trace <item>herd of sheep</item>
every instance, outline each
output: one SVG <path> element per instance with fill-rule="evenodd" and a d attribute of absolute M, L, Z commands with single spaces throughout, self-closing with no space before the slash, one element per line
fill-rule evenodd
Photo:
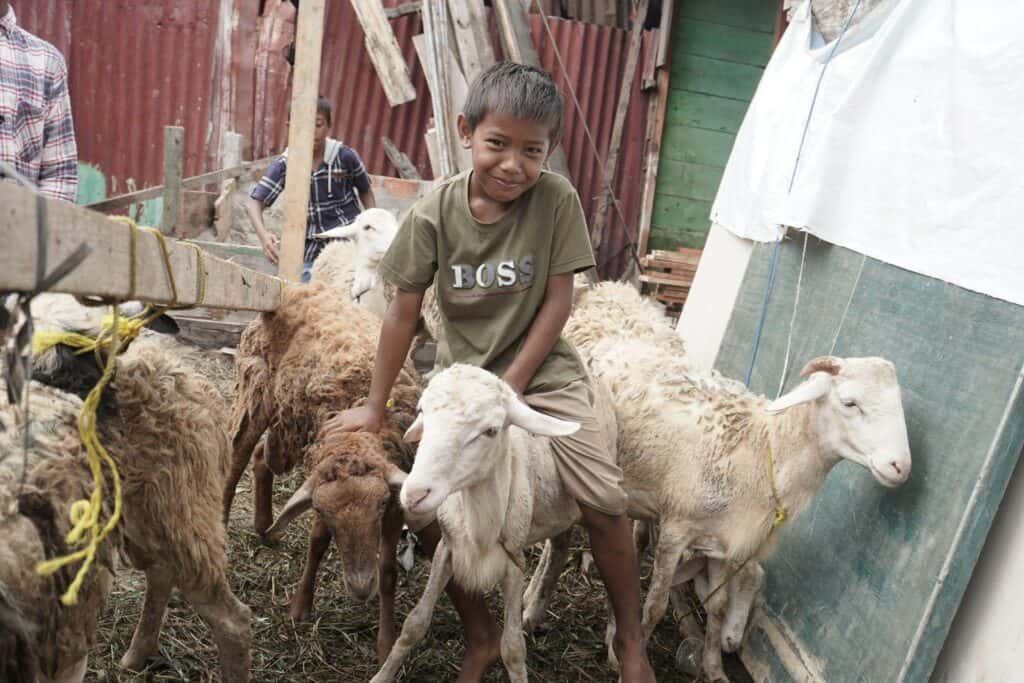
<path fill-rule="evenodd" d="M 59 604 L 68 571 L 44 578 L 34 571 L 38 562 L 65 554 L 71 502 L 90 496 L 92 478 L 77 431 L 76 416 L 104 358 L 56 346 L 36 358 L 29 425 L 16 405 L 0 405 L 0 681 L 81 681 L 115 570 L 123 561 L 146 574 L 146 596 L 134 637 L 120 664 L 137 671 L 155 654 L 170 592 L 177 587 L 208 626 L 219 653 L 222 681 L 248 681 L 251 655 L 250 609 L 234 596 L 227 581 L 226 523 L 238 481 L 252 461 L 255 530 L 268 544 L 307 510 L 312 512 L 306 568 L 291 602 L 290 617 L 301 621 L 310 615 L 318 566 L 332 540 L 338 550 L 346 592 L 356 601 L 378 600 L 377 655 L 382 667 L 373 681 L 393 681 L 404 659 L 428 631 L 435 602 L 450 579 L 469 590 L 501 589 L 505 608 L 502 659 L 512 681 L 526 681 L 524 630 L 539 626 L 568 557 L 569 534 L 580 510 L 558 483 L 547 439 L 575 431 L 576 425 L 533 411 L 493 374 L 458 364 L 424 381 L 409 362 L 397 381 L 387 422 L 380 433 L 320 434 L 325 419 L 367 396 L 382 312 L 393 294 L 378 278 L 375 267 L 397 229 L 389 212 L 370 209 L 347 232 L 353 240 L 330 245 L 318 260 L 311 285 L 289 287 L 277 312 L 262 315 L 245 330 L 236 353 L 236 390 L 230 414 L 216 388 L 161 334 L 145 334 L 117 358 L 116 374 L 99 408 L 99 435 L 124 479 L 122 521 L 104 544 L 74 606 Z M 737 382 L 689 365 L 681 342 L 658 307 L 626 285 L 579 283 L 565 336 L 578 348 L 596 388 L 600 415 L 622 468 L 639 546 L 654 538 L 653 570 L 642 619 L 648 636 L 663 617 L 673 591 L 693 580 L 707 614 L 701 669 L 708 680 L 725 680 L 721 653 L 738 649 L 763 573 L 758 562 L 771 552 L 778 524 L 805 509 L 834 465 L 844 458 L 865 467 L 882 486 L 900 486 L 910 475 L 911 461 L 896 371 L 885 359 L 820 357 L 805 364 L 802 384 L 773 401 L 753 394 Z M 395 622 L 396 553 L 403 526 L 415 529 L 436 516 L 443 531 L 422 596 L 399 629 Z M 33 305 L 36 326 L 94 334 L 101 314 L 60 295 L 42 295 Z M 271 501 L 274 477 L 301 465 L 306 477 L 274 519 Z M 425 299 L 421 339 L 441 335 L 436 303 Z M 525 552 L 544 541 L 544 552 L 527 588 Z M 32 429 L 32 448 L 22 454 L 23 429 Z M 609 618 L 606 641 L 614 637 L 614 621 Z"/>

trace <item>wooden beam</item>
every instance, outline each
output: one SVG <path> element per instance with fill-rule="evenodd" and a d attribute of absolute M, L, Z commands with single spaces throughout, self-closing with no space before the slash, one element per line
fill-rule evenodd
<path fill-rule="evenodd" d="M 271 156 L 257 160 L 243 163 L 235 167 L 222 169 L 183 179 L 181 185 L 183 190 L 196 190 L 211 184 L 221 182 L 226 178 L 241 177 L 256 173 L 261 174 L 266 167 L 278 157 Z M 87 205 L 87 208 L 104 213 L 129 206 L 159 197 L 164 193 L 164 185 L 160 185 L 119 195 Z"/>
<path fill-rule="evenodd" d="M 324 29 L 325 0 L 303 0 L 299 7 L 297 24 L 288 145 L 289 155 L 285 189 L 279 274 L 289 281 L 298 281 L 301 274 L 307 219 L 307 210 L 310 188 L 310 177 L 313 167 L 313 138 L 316 116 L 316 103 L 318 95 L 322 45 Z"/>
<path fill-rule="evenodd" d="M 482 3 L 478 0 L 448 0 L 448 7 L 451 18 L 462 71 L 466 81 L 470 82 L 485 68 L 494 63 L 494 55 L 490 43 L 488 29 Z"/>
<path fill-rule="evenodd" d="M 431 98 L 439 152 L 438 160 L 440 168 L 435 168 L 435 179 L 443 179 L 456 174 L 458 168 L 456 140 L 453 134 L 454 124 L 454 116 L 450 91 L 449 60 L 446 55 L 448 40 L 448 27 L 447 6 L 444 0 L 423 0 L 423 34 L 413 38 L 431 93 Z"/>
<path fill-rule="evenodd" d="M 492 0 L 492 9 L 497 22 L 500 41 L 506 59 L 515 62 L 543 68 L 530 33 L 527 8 L 520 0 Z M 551 153 L 547 162 L 551 170 L 571 179 L 564 150 L 560 144 Z M 542 18 L 546 23 L 547 17 L 542 14 Z"/>
<path fill-rule="evenodd" d="M 352 5 L 364 32 L 366 47 L 390 105 L 395 106 L 416 99 L 416 92 L 411 80 L 405 59 L 380 0 L 352 0 Z"/>
<path fill-rule="evenodd" d="M 612 196 L 612 185 L 617 169 L 620 154 L 623 129 L 636 74 L 639 56 L 643 41 L 643 18 L 647 15 L 648 0 L 637 0 L 635 17 L 631 31 L 629 50 L 620 91 L 604 170 L 601 195 L 591 232 L 591 240 L 595 253 L 598 253 L 602 241 L 605 222 Z"/>
<path fill-rule="evenodd" d="M 181 213 L 181 183 L 183 175 L 183 152 L 184 128 L 176 126 L 166 126 L 164 130 L 164 158 L 163 167 L 164 181 L 163 202 L 160 229 L 165 235 L 172 235 L 180 219 Z"/>
<path fill-rule="evenodd" d="M 638 228 L 637 248 L 640 255 L 644 255 L 648 252 L 660 158 L 660 151 L 667 111 L 670 82 L 671 64 L 668 63 L 657 69 L 657 92 L 650 100 L 647 130 L 645 137 L 644 176 Z M 670 50 L 671 40 L 666 47 L 666 51 Z M 671 32 L 671 25 L 667 30 Z"/>
<path fill-rule="evenodd" d="M 78 267 L 54 285 L 50 291 L 119 299 L 133 299 L 170 304 L 172 297 L 164 260 L 157 237 L 147 232 L 138 231 L 135 252 L 135 285 L 131 284 L 132 254 L 129 226 L 98 213 L 58 200 L 42 199 L 46 214 L 45 260 L 48 273 L 84 243 L 92 249 Z M 270 311 L 280 305 L 281 280 L 207 255 L 201 259 L 192 245 L 166 237 L 170 265 L 177 288 L 179 305 L 191 305 L 199 302 L 200 261 L 205 275 L 205 294 L 201 305 L 211 308 Z M 10 183 L 0 183 L 0 263 L 0 291 L 32 291 L 37 287 L 36 271 L 39 246 L 37 242 L 37 194 Z"/>
<path fill-rule="evenodd" d="M 220 194 L 215 202 L 215 236 L 220 241 L 226 241 L 230 233 L 230 229 L 234 219 L 234 206 L 233 195 L 238 186 L 237 178 L 229 178 L 222 183 Z M 222 165 L 229 167 L 238 166 L 242 160 L 242 150 L 244 143 L 244 138 L 239 134 L 228 131 L 223 139 L 223 148 Z"/>
<path fill-rule="evenodd" d="M 410 14 L 421 12 L 421 5 L 419 1 L 410 2 L 394 7 L 385 8 L 385 13 L 388 19 L 393 19 Z"/>
<path fill-rule="evenodd" d="M 398 148 L 396 144 L 387 136 L 381 136 L 381 142 L 386 155 L 391 163 L 395 166 L 401 178 L 420 180 L 421 176 L 410 158 Z"/>

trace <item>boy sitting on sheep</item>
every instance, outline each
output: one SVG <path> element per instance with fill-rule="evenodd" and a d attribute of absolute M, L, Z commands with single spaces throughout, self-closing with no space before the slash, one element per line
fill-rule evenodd
<path fill-rule="evenodd" d="M 579 502 L 597 564 L 608 591 L 618 626 L 615 646 L 625 683 L 654 681 L 641 631 L 639 571 L 626 512 L 627 496 L 622 486 L 622 473 L 603 442 L 593 405 L 593 393 L 578 354 L 560 335 L 572 307 L 573 275 L 595 265 L 582 207 L 575 189 L 564 177 L 541 168 L 559 138 L 564 106 L 552 78 L 537 68 L 507 62 L 489 67 L 474 80 L 457 123 L 462 143 L 472 153 L 472 169 L 441 184 L 411 209 L 380 266 L 381 276 L 400 289 L 383 322 L 370 394 L 366 405 L 341 412 L 324 429 L 379 431 L 388 396 L 415 334 L 424 291 L 434 283 L 445 334 L 438 350 L 437 364 L 440 369 L 457 362 L 478 365 L 500 376 L 533 408 L 582 425 L 574 435 L 552 439 L 552 448 L 564 486 Z M 500 656 L 500 631 L 481 596 L 469 594 L 450 583 L 448 590 L 466 629 L 468 645 L 459 681 L 477 681 Z M 427 545 L 435 545 L 441 533 L 435 521 L 420 533 Z"/>

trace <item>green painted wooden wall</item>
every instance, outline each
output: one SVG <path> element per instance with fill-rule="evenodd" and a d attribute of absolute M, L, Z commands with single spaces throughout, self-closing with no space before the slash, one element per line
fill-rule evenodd
<path fill-rule="evenodd" d="M 708 215 L 736 134 L 771 52 L 777 3 L 766 0 L 677 0 L 674 11 L 674 28 L 670 86 L 649 245 L 650 249 L 671 249 L 678 246 L 703 247 L 710 225 Z"/>

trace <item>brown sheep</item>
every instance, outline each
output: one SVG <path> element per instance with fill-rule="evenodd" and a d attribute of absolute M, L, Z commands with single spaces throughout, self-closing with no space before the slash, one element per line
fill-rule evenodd
<path fill-rule="evenodd" d="M 214 633 L 224 681 L 247 681 L 250 661 L 250 610 L 233 595 L 228 583 L 225 529 L 220 520 L 220 495 L 228 464 L 227 416 L 222 401 L 211 384 L 182 366 L 172 355 L 153 348 L 131 348 L 118 358 L 115 377 L 108 387 L 98 420 L 99 439 L 117 465 L 123 482 L 122 520 L 103 544 L 81 590 L 76 606 L 62 607 L 57 599 L 77 568 L 76 564 L 44 580 L 33 572 L 36 562 L 67 552 L 62 540 L 70 527 L 69 508 L 72 502 L 88 496 L 93 484 L 75 424 L 81 401 L 70 393 L 32 383 L 33 442 L 26 485 L 21 488 L 21 416 L 15 407 L 0 408 L 0 457 L 11 455 L 0 472 L 0 582 L 28 620 L 38 626 L 34 647 L 42 671 L 61 680 L 80 680 L 95 636 L 96 618 L 107 596 L 116 556 L 122 555 L 146 574 L 147 588 L 144 606 L 131 645 L 120 664 L 129 669 L 143 669 L 147 659 L 157 653 L 160 630 L 172 588 L 178 587 Z M 96 363 L 93 355 L 48 352 L 40 361 L 44 376 L 70 378 L 76 373 L 68 363 Z"/>
<path fill-rule="evenodd" d="M 292 597 L 290 613 L 294 620 L 307 619 L 311 611 L 317 567 L 333 536 L 339 550 L 345 587 L 353 597 L 365 601 L 380 593 L 380 624 L 377 647 L 379 657 L 385 657 L 394 640 L 393 611 L 397 549 L 403 517 L 395 494 L 412 462 L 411 447 L 402 440 L 403 431 L 413 422 L 420 391 L 414 372 L 408 363 L 392 391 L 393 404 L 384 428 L 380 434 L 333 434 L 318 440 L 319 429 L 331 415 L 368 395 L 381 320 L 364 308 L 340 296 L 328 285 L 315 283 L 287 289 L 282 304 L 274 313 L 264 314 L 244 331 L 236 355 L 238 382 L 232 420 L 234 454 L 232 470 L 224 494 L 224 515 L 227 519 L 238 480 L 253 457 L 254 527 L 266 541 L 272 541 L 287 524 L 311 507 L 318 513 L 311 528 L 306 567 L 296 594 Z M 307 478 L 283 509 L 273 527 L 271 497 L 274 476 L 289 472 L 303 459 Z"/>

